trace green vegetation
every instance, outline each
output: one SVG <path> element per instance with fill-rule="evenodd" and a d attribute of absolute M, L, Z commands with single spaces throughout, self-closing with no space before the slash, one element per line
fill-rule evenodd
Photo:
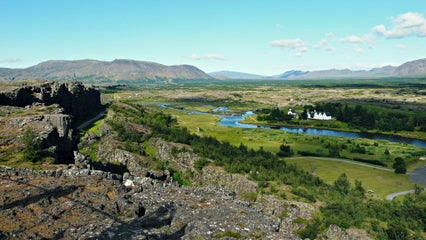
<path fill-rule="evenodd" d="M 242 238 L 242 236 L 239 232 L 225 231 L 226 232 L 218 233 L 213 237 L 216 238 L 220 238 L 229 237 L 238 239 Z"/>
<path fill-rule="evenodd" d="M 394 238 L 391 227 L 393 223 L 392 216 L 400 216 L 399 220 L 411 224 L 401 225 L 404 231 L 411 232 L 418 235 L 426 226 L 421 220 L 425 217 L 421 211 L 416 213 L 413 219 L 410 214 L 401 211 L 408 208 L 426 209 L 426 203 L 414 198 L 403 202 L 389 202 L 365 197 L 365 188 L 358 179 L 351 185 L 349 175 L 342 173 L 329 185 L 318 177 L 287 163 L 276 155 L 262 149 L 254 150 L 242 144 L 235 146 L 227 142 L 222 142 L 212 137 L 205 137 L 192 134 L 185 128 L 178 127 L 176 120 L 171 117 L 160 112 L 149 112 L 136 105 L 130 105 L 133 110 L 128 119 L 138 120 L 140 124 L 147 124 L 153 131 L 151 136 L 161 137 L 169 141 L 183 143 L 191 146 L 194 152 L 203 157 L 214 160 L 214 164 L 222 166 L 229 172 L 247 174 L 254 180 L 258 181 L 260 186 L 270 186 L 270 193 L 278 193 L 275 187 L 271 188 L 276 183 L 285 184 L 291 187 L 291 193 L 309 202 L 321 201 L 326 203 L 321 209 L 321 218 L 313 220 L 305 229 L 300 232 L 301 236 L 313 236 L 332 223 L 345 228 L 351 227 L 366 228 L 373 231 L 373 227 L 389 240 Z M 174 179 L 182 184 L 186 184 L 182 173 L 171 168 L 166 163 L 163 168 L 171 170 Z M 386 222 L 385 226 L 376 223 L 380 222 Z M 365 223 L 364 219 L 371 219 Z M 282 150 L 286 150 L 285 144 Z"/>
<path fill-rule="evenodd" d="M 201 158 L 197 160 L 194 162 L 194 166 L 197 170 L 201 171 L 200 170 L 209 164 L 209 161 L 205 158 Z"/>
<path fill-rule="evenodd" d="M 200 170 L 207 164 L 214 164 L 222 167 L 229 172 L 243 174 L 258 182 L 260 193 L 274 194 L 285 199 L 312 202 L 320 202 L 320 212 L 310 221 L 303 219 L 297 220 L 307 224 L 298 234 L 303 238 L 315 238 L 332 224 L 345 228 L 354 227 L 366 229 L 377 239 L 422 239 L 426 228 L 426 195 L 418 193 L 392 201 L 382 200 L 387 194 L 414 188 L 407 175 L 391 172 L 397 158 L 401 158 L 408 172 L 423 164 L 418 158 L 426 154 L 425 149 L 409 145 L 376 140 L 338 138 L 288 133 L 276 130 L 254 129 L 241 129 L 221 126 L 217 124 L 218 116 L 189 114 L 181 109 L 209 112 L 212 108 L 223 105 L 230 107 L 229 114 L 252 109 L 273 109 L 277 104 L 266 96 L 283 96 L 299 111 L 305 105 L 316 103 L 328 103 L 323 99 L 329 99 L 330 93 L 321 91 L 335 91 L 336 87 L 340 88 L 341 94 L 348 102 L 341 101 L 342 106 L 367 114 L 384 111 L 383 121 L 390 121 L 401 116 L 392 114 L 412 108 L 414 113 L 405 114 L 407 123 L 419 115 L 416 109 L 423 109 L 425 103 L 405 102 L 399 99 L 400 87 L 408 89 L 405 93 L 420 96 L 425 93 L 420 89 L 425 85 L 417 80 L 394 81 L 388 80 L 353 82 L 344 81 L 288 82 L 241 83 L 226 84 L 218 83 L 211 86 L 192 84 L 185 84 L 162 88 L 154 86 L 142 90 L 148 96 L 132 98 L 132 92 L 118 92 L 117 94 L 127 99 L 125 108 L 121 107 L 113 110 L 124 112 L 122 117 L 135 123 L 145 125 L 152 129 L 152 133 L 138 138 L 127 136 L 134 143 L 143 144 L 148 156 L 155 156 L 155 149 L 148 149 L 147 140 L 152 137 L 160 137 L 172 142 L 187 144 L 201 158 L 195 164 L 196 169 Z M 315 125 L 326 128 L 337 128 L 358 131 L 380 131 L 380 121 L 376 118 L 374 128 L 357 126 L 356 122 L 330 121 L 289 120 L 289 124 L 302 125 Z M 425 136 L 421 128 L 421 124 L 413 122 L 414 132 L 407 128 L 391 129 L 389 133 L 416 137 Z M 367 104 L 377 93 L 393 99 L 388 102 L 398 102 L 401 107 L 397 109 L 388 108 L 390 104 Z M 327 160 L 318 160 L 313 157 L 298 157 L 301 155 L 344 158 L 354 162 L 350 163 Z M 164 101 L 173 102 L 173 108 L 161 108 L 145 102 Z M 357 162 L 361 162 L 387 168 L 389 172 L 352 164 Z M 190 174 L 175 171 L 172 178 L 180 179 L 182 185 Z M 254 200 L 259 193 L 250 193 L 244 196 L 249 201 Z M 296 96 L 299 87 L 303 89 L 303 94 L 311 97 Z M 177 93 L 182 92 L 182 97 L 174 95 L 172 100 L 169 96 L 171 91 Z M 363 99 L 351 100 L 364 94 L 370 94 Z M 363 125 L 365 118 L 354 119 Z M 165 169 L 173 168 L 165 163 Z M 282 90 L 283 86 L 292 90 Z M 287 96 L 283 93 L 296 93 Z M 145 101 L 144 107 L 139 106 Z M 270 100 L 271 104 L 264 104 Z"/>
<path fill-rule="evenodd" d="M 357 180 L 362 180 L 362 184 L 365 189 L 374 191 L 373 198 L 384 199 L 387 194 L 398 192 L 413 188 L 414 184 L 410 183 L 407 175 L 396 174 L 390 171 L 385 171 L 366 167 L 344 162 L 333 161 L 324 159 L 318 159 L 314 157 L 295 157 L 286 159 L 287 164 L 294 164 L 298 167 L 304 169 L 320 178 L 325 182 L 332 185 L 336 179 L 342 174 L 345 173 L 349 181 L 353 183 Z"/>
<path fill-rule="evenodd" d="M 383 107 L 371 104 L 367 105 L 356 104 L 356 105 L 338 103 L 323 103 L 319 104 L 314 108 L 318 111 L 325 111 L 333 113 L 337 120 L 348 123 L 353 127 L 363 130 L 364 129 L 370 130 L 375 129 L 386 132 L 391 131 L 397 132 L 398 131 L 413 131 L 416 129 L 420 131 L 426 131 L 426 113 L 422 110 L 407 109 L 406 111 L 399 106 Z"/>
<path fill-rule="evenodd" d="M 287 112 L 283 111 L 276 107 L 275 107 L 270 110 L 268 109 L 263 109 L 256 112 L 258 113 L 257 120 L 260 121 L 265 121 L 274 123 L 275 122 L 285 122 L 290 121 L 293 117 L 292 115 L 288 115 Z"/>
<path fill-rule="evenodd" d="M 395 159 L 395 163 L 393 165 L 394 170 L 395 168 L 395 173 L 400 174 L 405 174 L 407 171 L 404 159 L 403 159 L 400 157 L 399 157 Z"/>
<path fill-rule="evenodd" d="M 22 140 L 23 144 L 22 155 L 23 153 L 23 159 L 29 161 L 35 162 L 39 160 L 42 156 L 42 143 L 39 139 L 35 138 L 38 137 L 32 128 L 27 128 L 24 133 Z"/>

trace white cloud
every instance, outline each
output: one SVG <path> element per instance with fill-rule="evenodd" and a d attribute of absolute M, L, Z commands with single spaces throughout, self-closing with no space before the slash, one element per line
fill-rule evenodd
<path fill-rule="evenodd" d="M 278 23 L 276 24 L 276 28 L 281 29 L 283 29 L 283 25 Z"/>
<path fill-rule="evenodd" d="M 420 37 L 426 37 L 426 20 L 422 14 L 414 12 L 409 12 L 402 14 L 395 18 L 390 18 L 393 23 L 393 28 L 388 29 L 383 25 L 377 25 L 372 29 L 378 34 L 387 38 L 401 38 L 412 35 L 416 35 Z"/>
<path fill-rule="evenodd" d="M 314 45 L 314 48 L 323 50 L 331 52 L 334 52 L 336 49 L 330 45 L 326 39 L 322 39 L 318 44 Z"/>
<path fill-rule="evenodd" d="M 280 47 L 294 50 L 300 48 L 304 47 L 304 45 L 305 45 L 303 41 L 299 39 L 287 39 L 285 40 L 275 40 L 270 42 L 270 45 L 274 47 Z"/>
<path fill-rule="evenodd" d="M 190 58 L 194 60 L 224 60 L 226 59 L 222 56 L 214 53 L 211 53 L 207 54 L 203 56 L 199 56 L 196 54 L 190 54 L 192 55 L 188 58 Z"/>
<path fill-rule="evenodd" d="M 374 39 L 374 37 L 370 35 L 366 35 L 362 37 L 354 35 L 350 35 L 343 38 L 338 39 L 339 42 L 346 43 L 351 43 L 355 44 L 366 43 L 372 42 Z"/>
<path fill-rule="evenodd" d="M 286 48 L 287 49 L 292 50 L 296 52 L 295 55 L 297 57 L 301 57 L 303 53 L 307 52 L 310 50 L 309 49 L 304 42 L 300 39 L 287 39 L 283 40 L 275 40 L 270 42 L 269 44 L 274 47 Z"/>
<path fill-rule="evenodd" d="M 2 59 L 1 58 L 0 63 L 15 63 L 22 62 L 22 59 L 18 58 L 10 58 L 6 59 Z"/>

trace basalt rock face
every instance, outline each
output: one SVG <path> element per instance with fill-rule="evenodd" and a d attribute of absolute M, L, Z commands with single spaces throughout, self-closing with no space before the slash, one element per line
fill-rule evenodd
<path fill-rule="evenodd" d="M 46 149 L 50 148 L 56 163 L 73 163 L 73 152 L 76 148 L 74 133 L 74 131 L 71 126 L 72 120 L 71 115 L 64 114 L 60 113 L 51 113 L 40 115 L 36 115 L 21 117 L 0 117 L 0 122 L 2 122 L 2 126 L 0 128 L 0 133 L 11 136 L 6 132 L 13 131 L 18 137 L 14 139 L 11 139 L 9 144 L 13 144 L 22 145 L 21 139 L 27 128 L 32 128 L 37 133 L 37 137 L 42 143 L 42 148 Z M 31 111 L 31 108 L 27 108 L 26 111 Z M 39 105 L 38 109 L 40 109 Z"/>
<path fill-rule="evenodd" d="M 22 137 L 27 128 L 32 128 L 37 134 L 37 139 L 42 140 L 42 147 L 52 154 L 56 163 L 73 163 L 73 151 L 77 149 L 77 138 L 74 123 L 85 119 L 94 113 L 100 110 L 100 92 L 92 88 L 86 87 L 80 83 L 74 82 L 68 83 L 49 82 L 39 84 L 29 85 L 25 83 L 19 87 L 13 87 L 7 86 L 0 94 L 0 134 L 3 136 L 10 136 L 6 139 L 1 139 L 0 146 L 9 147 L 22 147 Z"/>
<path fill-rule="evenodd" d="M 63 109 L 65 114 L 68 114 L 73 116 L 75 120 L 83 119 L 89 116 L 94 112 L 100 109 L 101 105 L 100 100 L 100 93 L 96 89 L 87 87 L 80 83 L 76 82 L 61 83 L 57 82 L 49 82 L 47 83 L 39 84 L 31 86 L 21 86 L 7 92 L 0 92 L 0 105 L 5 105 L 23 107 L 37 103 L 44 103 L 45 105 L 58 104 Z"/>

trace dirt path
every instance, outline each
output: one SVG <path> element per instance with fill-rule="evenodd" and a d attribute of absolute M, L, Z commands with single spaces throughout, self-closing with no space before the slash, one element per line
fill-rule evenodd
<path fill-rule="evenodd" d="M 426 165 L 420 166 L 422 167 L 417 168 L 410 173 L 409 181 L 414 183 L 417 184 L 426 185 Z M 387 201 L 388 200 L 391 200 L 396 197 L 399 196 L 411 193 L 412 193 L 416 190 L 412 189 L 414 190 L 410 190 L 394 193 L 390 194 L 386 196 Z"/>
<path fill-rule="evenodd" d="M 84 122 L 77 127 L 78 130 L 80 130 L 88 126 L 93 122 L 101 118 L 105 115 L 106 111 L 103 111 L 99 113 L 99 114 L 92 118 Z"/>
<path fill-rule="evenodd" d="M 352 160 L 348 160 L 336 158 L 318 157 L 305 157 L 307 158 L 319 160 L 331 161 L 347 163 L 357 165 L 371 168 L 386 171 L 393 172 L 394 170 L 382 167 L 369 164 L 360 162 L 357 162 Z M 299 158 L 301 157 L 296 157 Z"/>
<path fill-rule="evenodd" d="M 408 194 L 416 192 L 415 191 L 413 188 L 412 190 L 408 190 L 394 193 L 390 194 L 389 193 L 386 197 L 386 200 L 393 200 L 395 197 Z M 426 190 L 426 188 L 423 189 Z"/>
<path fill-rule="evenodd" d="M 394 193 L 386 195 L 386 200 L 393 200 L 395 197 L 408 194 L 410 193 L 414 193 L 415 190 L 413 188 L 412 190 L 408 190 Z"/>

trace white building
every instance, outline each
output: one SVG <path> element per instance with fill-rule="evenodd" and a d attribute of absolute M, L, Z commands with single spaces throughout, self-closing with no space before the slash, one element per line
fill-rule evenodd
<path fill-rule="evenodd" d="M 332 117 L 330 113 L 328 112 L 318 112 L 314 111 L 310 113 L 309 112 L 308 117 L 309 119 L 324 120 L 332 120 Z"/>

